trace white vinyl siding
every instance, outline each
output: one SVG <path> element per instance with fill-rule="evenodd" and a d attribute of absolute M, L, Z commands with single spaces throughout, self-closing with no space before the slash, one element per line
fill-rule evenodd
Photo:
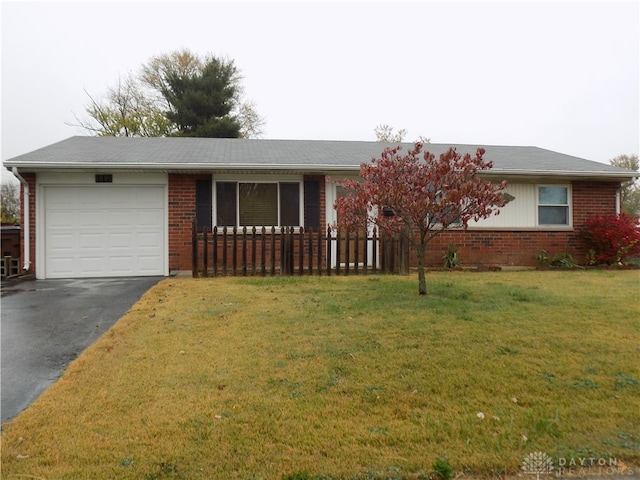
<path fill-rule="evenodd" d="M 475 223 L 470 223 L 470 226 L 481 228 L 530 228 L 535 227 L 536 223 L 535 204 L 535 195 L 536 189 L 535 185 L 523 184 L 510 184 L 503 192 L 515 198 L 500 209 L 500 215 L 491 215 L 493 216 Z"/>
<path fill-rule="evenodd" d="M 509 184 L 503 193 L 513 197 L 505 206 L 500 209 L 500 214 L 475 222 L 470 222 L 469 227 L 475 229 L 550 229 L 566 228 L 571 225 L 571 185 L 563 185 Z M 560 224 L 560 220 L 567 221 Z M 552 221 L 558 223 L 547 223 Z"/>

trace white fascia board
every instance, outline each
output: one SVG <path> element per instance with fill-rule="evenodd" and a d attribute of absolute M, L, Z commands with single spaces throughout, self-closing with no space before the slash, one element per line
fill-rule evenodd
<path fill-rule="evenodd" d="M 255 164 L 233 163 L 216 164 L 188 163 L 154 164 L 110 163 L 92 163 L 46 162 L 10 163 L 6 162 L 5 168 L 17 167 L 27 172 L 41 170 L 99 170 L 140 171 L 150 170 L 155 171 L 204 171 L 227 170 L 251 170 L 255 171 L 266 170 L 290 170 L 316 172 L 359 172 L 361 165 L 291 164 Z M 491 170 L 479 172 L 480 175 L 506 177 L 518 176 L 545 177 L 561 177 L 566 179 L 577 178 L 599 178 L 626 181 L 640 178 L 640 172 L 630 172 L 626 174 L 621 172 L 599 171 L 542 170 L 491 169 Z"/>
<path fill-rule="evenodd" d="M 161 171 L 184 171 L 191 170 L 195 171 L 236 170 L 275 170 L 320 171 L 359 171 L 360 166 L 338 165 L 281 164 L 235 164 L 230 163 L 220 164 L 199 164 L 188 163 L 166 164 L 143 164 L 121 163 L 101 163 L 89 164 L 67 163 L 60 162 L 56 163 L 46 162 L 40 163 L 4 164 L 8 167 L 19 167 L 27 171 L 46 170 L 117 170 L 142 171 L 146 170 Z"/>

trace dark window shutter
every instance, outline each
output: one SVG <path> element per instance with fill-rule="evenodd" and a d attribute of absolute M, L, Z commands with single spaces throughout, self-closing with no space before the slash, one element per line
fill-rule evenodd
<path fill-rule="evenodd" d="M 198 231 L 212 230 L 212 183 L 211 179 L 196 180 L 196 209 L 197 227 Z"/>
<path fill-rule="evenodd" d="M 320 182 L 317 180 L 304 180 L 304 224 L 305 228 L 320 228 Z"/>
<path fill-rule="evenodd" d="M 280 226 L 300 226 L 300 183 L 280 183 Z"/>

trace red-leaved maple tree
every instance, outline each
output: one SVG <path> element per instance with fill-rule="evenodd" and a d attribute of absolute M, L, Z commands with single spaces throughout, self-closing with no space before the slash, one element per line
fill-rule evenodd
<path fill-rule="evenodd" d="M 477 221 L 499 213 L 499 208 L 505 204 L 501 191 L 507 186 L 505 181 L 495 184 L 477 174 L 492 169 L 493 162 L 483 160 L 484 148 L 478 148 L 474 157 L 467 153 L 463 156 L 451 148 L 437 158 L 434 154 L 424 151 L 422 143 L 415 143 L 412 149 L 402 156 L 400 146 L 385 149 L 379 158 L 375 158 L 369 163 L 362 163 L 360 167 L 360 181 L 348 179 L 340 183 L 346 194 L 335 202 L 340 228 L 361 229 L 374 224 L 390 233 L 407 232 L 411 244 L 416 250 L 418 265 L 419 295 L 426 295 L 425 264 L 426 245 L 435 237 L 450 227 L 466 228 L 471 220 Z"/>

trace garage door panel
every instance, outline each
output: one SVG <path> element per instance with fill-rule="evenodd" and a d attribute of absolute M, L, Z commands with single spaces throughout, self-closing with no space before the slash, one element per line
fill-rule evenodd
<path fill-rule="evenodd" d="M 148 275 L 165 275 L 165 248 L 165 188 L 160 186 L 108 186 L 90 187 L 48 186 L 44 188 L 45 234 L 45 277 L 50 278 Z"/>
<path fill-rule="evenodd" d="M 151 232 L 147 233 L 139 233 L 137 236 L 137 241 L 139 249 L 151 249 L 156 251 L 161 244 L 163 239 L 159 234 Z"/>
<path fill-rule="evenodd" d="M 76 238 L 69 233 L 52 233 L 48 238 L 48 245 L 51 250 L 55 252 L 68 252 L 73 250 L 76 245 Z"/>
<path fill-rule="evenodd" d="M 130 256 L 111 256 L 109 259 L 109 268 L 114 274 L 124 276 L 133 275 L 135 270 L 134 259 Z"/>
<path fill-rule="evenodd" d="M 74 227 L 77 223 L 78 216 L 77 212 L 68 210 L 55 210 L 47 212 L 47 223 L 54 229 L 65 229 Z"/>
<path fill-rule="evenodd" d="M 135 193 L 135 204 L 142 208 L 157 209 L 159 204 L 160 205 L 164 204 L 164 192 L 160 190 L 154 190 L 149 189 L 145 190 L 137 190 Z"/>
<path fill-rule="evenodd" d="M 130 209 L 124 210 L 117 210 L 108 212 L 107 220 L 108 218 L 107 225 L 109 228 L 113 227 L 127 229 L 132 229 L 136 227 L 136 215 L 134 210 Z"/>
<path fill-rule="evenodd" d="M 142 274 L 155 275 L 154 271 L 158 262 L 163 260 L 157 256 L 145 256 L 143 255 L 138 257 L 138 269 Z"/>
<path fill-rule="evenodd" d="M 133 235 L 127 231 L 122 233 L 110 233 L 108 236 L 108 246 L 111 252 L 120 249 L 129 249 L 136 246 L 133 242 Z"/>
<path fill-rule="evenodd" d="M 154 209 L 148 209 L 143 211 L 137 211 L 135 217 L 135 223 L 140 227 L 152 227 L 160 222 L 163 222 L 164 214 L 164 210 Z"/>
<path fill-rule="evenodd" d="M 67 257 L 60 256 L 51 260 L 50 267 L 57 272 L 59 272 L 60 277 L 68 276 L 71 277 L 74 271 L 75 267 L 74 257 L 71 256 Z"/>
<path fill-rule="evenodd" d="M 82 226 L 83 229 L 90 228 L 94 228 L 99 229 L 103 227 L 105 223 L 104 218 L 104 211 L 99 210 L 95 209 L 85 210 L 77 212 L 76 225 Z"/>
<path fill-rule="evenodd" d="M 78 269 L 85 273 L 87 277 L 88 276 L 103 276 L 105 271 L 104 266 L 104 257 L 101 255 L 97 255 L 95 256 L 81 256 L 78 260 Z"/>
<path fill-rule="evenodd" d="M 78 247 L 80 251 L 86 251 L 92 249 L 99 251 L 99 252 L 103 250 L 105 246 L 103 233 L 79 233 L 78 238 Z"/>

